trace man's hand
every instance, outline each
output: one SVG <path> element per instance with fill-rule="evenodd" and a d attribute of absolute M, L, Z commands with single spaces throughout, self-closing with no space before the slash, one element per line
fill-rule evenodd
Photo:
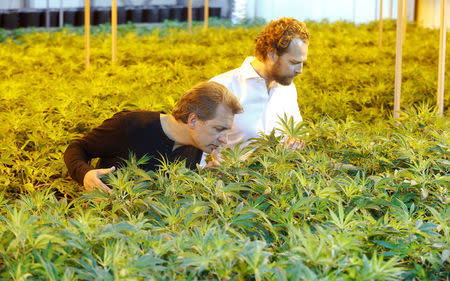
<path fill-rule="evenodd" d="M 116 170 L 114 166 L 113 167 L 105 169 L 96 169 L 88 171 L 85 176 L 83 182 L 83 184 L 86 190 L 93 190 L 95 186 L 101 188 L 110 194 L 112 193 L 112 191 L 107 185 L 103 183 L 100 179 L 102 176 L 112 172 Z"/>
<path fill-rule="evenodd" d="M 284 142 L 284 146 L 285 146 L 290 149 L 296 150 L 298 151 L 303 149 L 305 145 L 305 142 L 302 140 L 294 138 L 288 137 Z"/>
<path fill-rule="evenodd" d="M 211 159 L 205 166 L 205 168 L 210 167 L 212 167 L 219 166 L 221 161 L 221 148 L 216 148 L 218 149 L 215 149 L 210 153 Z"/>
<path fill-rule="evenodd" d="M 205 168 L 211 167 L 215 167 L 220 165 L 220 163 L 218 161 L 214 160 L 213 160 L 209 162 L 205 165 Z"/>

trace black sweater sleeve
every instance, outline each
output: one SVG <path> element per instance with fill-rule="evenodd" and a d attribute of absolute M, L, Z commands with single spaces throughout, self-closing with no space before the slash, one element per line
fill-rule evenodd
<path fill-rule="evenodd" d="M 100 157 L 113 157 L 118 154 L 126 147 L 127 131 L 127 121 L 124 117 L 125 113 L 120 111 L 111 118 L 106 120 L 98 127 L 94 129 L 83 137 L 70 143 L 64 154 L 64 160 L 71 177 L 80 184 L 83 185 L 84 176 L 89 171 L 93 169 L 89 164 L 89 161 L 94 158 Z"/>

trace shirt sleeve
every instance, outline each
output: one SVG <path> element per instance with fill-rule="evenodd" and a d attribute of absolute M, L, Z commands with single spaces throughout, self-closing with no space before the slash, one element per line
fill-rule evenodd
<path fill-rule="evenodd" d="M 225 86 L 225 88 L 228 81 L 229 83 L 229 78 L 227 74 L 228 73 L 223 73 L 218 75 L 217 75 L 211 78 L 210 81 L 216 82 L 221 84 Z"/>
<path fill-rule="evenodd" d="M 210 79 L 210 81 L 218 83 L 224 86 L 225 87 L 234 95 L 239 99 L 239 95 L 240 93 L 235 92 L 233 88 L 233 81 L 235 81 L 237 79 L 234 74 L 234 71 L 230 71 L 216 76 Z"/>
<path fill-rule="evenodd" d="M 126 141 L 127 131 L 127 121 L 124 117 L 123 111 L 116 114 L 111 118 L 106 120 L 99 126 L 81 138 L 70 143 L 64 154 L 64 160 L 70 176 L 81 185 L 83 185 L 84 176 L 89 171 L 93 169 L 89 164 L 89 161 L 94 158 L 111 157 L 117 154 L 124 149 Z"/>
<path fill-rule="evenodd" d="M 298 98 L 296 89 L 294 85 L 291 85 L 289 91 L 290 89 L 289 98 L 290 98 L 289 102 L 284 103 L 286 107 L 285 111 L 288 116 L 292 116 L 296 124 L 303 120 L 301 115 L 300 112 L 298 104 Z"/>

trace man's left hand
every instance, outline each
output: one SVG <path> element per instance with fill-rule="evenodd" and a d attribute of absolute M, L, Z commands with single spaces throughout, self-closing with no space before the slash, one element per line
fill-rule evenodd
<path fill-rule="evenodd" d="M 210 167 L 215 167 L 220 165 L 221 159 L 221 148 L 215 148 L 210 154 L 210 155 L 212 159 L 206 164 L 205 168 Z"/>
<path fill-rule="evenodd" d="M 297 150 L 295 151 L 303 150 L 305 145 L 305 142 L 302 140 L 290 137 L 288 137 L 284 142 L 284 146 L 285 146 L 290 149 Z"/>

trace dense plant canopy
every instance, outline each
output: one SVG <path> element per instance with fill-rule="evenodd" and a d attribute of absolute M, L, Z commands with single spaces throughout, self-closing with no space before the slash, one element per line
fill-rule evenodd
<path fill-rule="evenodd" d="M 284 148 L 276 134 L 259 137 L 249 146 L 224 151 L 224 162 L 219 168 L 187 170 L 182 163 L 161 163 L 160 171 L 150 172 L 139 169 L 139 163 L 147 160 L 130 158 L 127 165 L 105 179 L 116 191 L 111 195 L 100 192 L 83 192 L 67 175 L 62 155 L 69 142 L 85 133 L 116 112 L 125 109 L 145 109 L 169 112 L 183 92 L 197 83 L 239 66 L 245 57 L 253 54 L 253 40 L 263 27 L 258 24 L 231 28 L 221 20 L 206 31 L 199 28 L 189 35 L 180 24 L 169 22 L 161 26 L 141 27 L 127 25 L 120 27 L 118 64 L 110 64 L 111 39 L 106 25 L 93 29 L 91 69 L 84 70 L 84 39 L 79 29 L 67 28 L 49 33 L 26 30 L 0 33 L 0 201 L 0 278 L 18 280 L 427 280 L 445 280 L 449 277 L 450 237 L 450 200 L 448 196 L 450 153 L 449 117 L 437 118 L 433 108 L 437 83 L 438 31 L 409 26 L 404 49 L 402 106 L 404 111 L 399 121 L 392 120 L 395 43 L 395 22 L 386 22 L 383 47 L 378 47 L 376 23 L 355 26 L 351 23 L 307 22 L 311 35 L 308 59 L 303 72 L 295 81 L 299 95 L 298 101 L 305 122 L 297 126 L 286 119 L 281 121 L 286 135 L 306 140 L 305 150 L 295 152 Z M 447 75 L 446 88 L 449 93 L 450 80 Z"/>

